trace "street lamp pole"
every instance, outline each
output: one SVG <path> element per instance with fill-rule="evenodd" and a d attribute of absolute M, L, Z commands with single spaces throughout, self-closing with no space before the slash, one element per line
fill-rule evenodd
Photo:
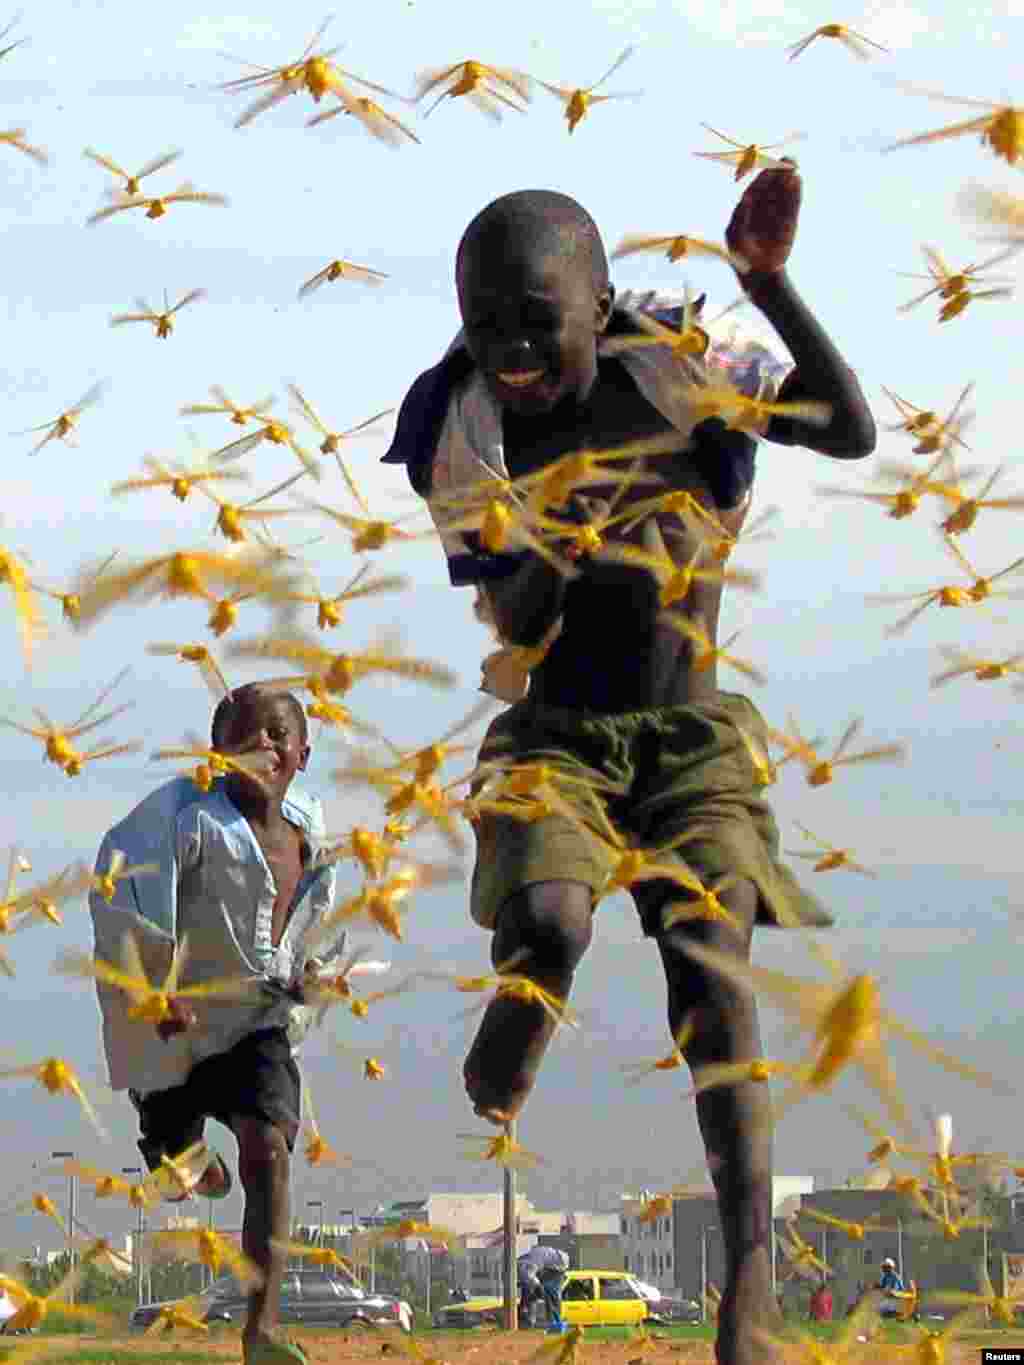
<path fill-rule="evenodd" d="M 518 1326 L 517 1243 L 517 1218 L 516 1175 L 514 1167 L 506 1165 L 504 1169 L 503 1188 L 503 1255 L 504 1277 L 504 1326 L 506 1331 L 516 1331 Z M 506 1125 L 507 1134 L 514 1142 L 516 1134 L 516 1125 L 514 1121 Z"/>
<path fill-rule="evenodd" d="M 214 1205 L 212 1198 L 206 1201 L 210 1206 L 208 1216 L 206 1216 L 206 1225 L 212 1232 L 216 1221 L 216 1205 Z M 210 1271 L 210 1284 L 213 1284 L 213 1271 Z M 203 1282 L 205 1282 L 207 1276 L 203 1275 Z"/>
<path fill-rule="evenodd" d="M 897 1249 L 898 1271 L 901 1281 L 903 1280 L 904 1274 L 903 1243 L 903 1233 L 902 1218 L 897 1219 Z"/>
<path fill-rule="evenodd" d="M 355 1210 L 351 1208 L 345 1209 L 338 1209 L 338 1218 L 344 1218 L 346 1214 L 349 1216 L 350 1222 L 349 1239 L 348 1248 L 353 1266 L 356 1265 L 355 1257 L 356 1245 L 356 1229 L 357 1223 Z M 358 1274 L 357 1266 L 356 1270 Z"/>
<path fill-rule="evenodd" d="M 135 1238 L 137 1245 L 137 1249 L 135 1266 L 136 1270 L 136 1282 L 137 1306 L 142 1307 L 144 1300 L 144 1258 L 145 1212 L 141 1201 L 137 1211 L 138 1215 Z M 123 1174 L 138 1176 L 141 1181 L 142 1175 L 141 1167 L 126 1167 L 121 1169 Z"/>
<path fill-rule="evenodd" d="M 68 1223 L 66 1237 L 66 1242 L 69 1265 L 69 1272 L 75 1268 L 75 1250 L 73 1241 L 77 1211 L 77 1176 L 70 1172 L 69 1177 L 68 1210 Z M 74 1151 L 56 1151 L 51 1153 L 51 1159 L 73 1160 L 75 1156 Z M 75 1300 L 73 1285 L 68 1296 L 69 1303 L 74 1304 Z"/>

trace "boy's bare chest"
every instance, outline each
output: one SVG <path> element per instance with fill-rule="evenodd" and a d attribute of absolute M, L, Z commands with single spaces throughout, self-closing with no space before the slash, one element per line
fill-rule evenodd
<path fill-rule="evenodd" d="M 258 829 L 253 831 L 274 880 L 276 891 L 272 920 L 272 942 L 277 946 L 286 926 L 303 871 L 302 840 L 298 830 L 288 825 L 284 831 L 274 832 Z"/>
<path fill-rule="evenodd" d="M 628 444 L 663 435 L 673 428 L 631 383 L 604 382 L 602 378 L 588 404 L 559 423 L 520 425 L 505 423 L 505 459 L 512 479 L 536 472 L 564 456 L 584 450 L 609 453 Z M 623 490 L 617 478 L 605 484 L 592 484 L 580 490 L 582 497 L 613 503 L 616 517 L 633 505 L 673 491 L 685 490 L 714 513 L 714 501 L 687 448 L 687 440 L 680 436 L 678 452 L 648 457 L 642 461 L 608 460 L 607 467 L 618 472 L 643 472 L 657 477 L 658 482 L 640 480 Z M 616 529 L 613 538 L 641 545 L 650 539 L 652 522 L 671 537 L 674 552 L 688 557 L 697 541 L 688 532 L 693 520 L 680 518 L 674 513 L 663 513 L 649 518 L 626 533 Z"/>
<path fill-rule="evenodd" d="M 519 420 L 507 413 L 504 423 L 505 457 L 512 478 L 535 472 L 562 457 L 585 449 L 594 452 L 611 449 L 670 430 L 669 425 L 632 385 L 614 371 L 602 370 L 601 376 L 585 404 L 579 406 L 567 404 L 542 418 Z"/>

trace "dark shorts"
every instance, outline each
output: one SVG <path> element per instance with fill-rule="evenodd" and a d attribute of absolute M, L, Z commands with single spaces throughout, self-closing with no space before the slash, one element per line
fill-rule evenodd
<path fill-rule="evenodd" d="M 258 1118 L 280 1130 L 292 1152 L 301 1121 L 301 1080 L 285 1030 L 279 1028 L 259 1031 L 247 1036 L 227 1052 L 207 1059 L 195 1065 L 182 1085 L 140 1096 L 134 1091 L 128 1092 L 140 1116 L 139 1148 L 150 1170 L 159 1166 L 161 1155 L 174 1156 L 203 1137 L 206 1119 L 215 1119 L 231 1129 L 233 1118 Z"/>
<path fill-rule="evenodd" d="M 606 813 L 625 836 L 641 847 L 654 848 L 688 832 L 695 836 L 678 855 L 670 853 L 662 861 L 682 861 L 707 884 L 729 874 L 752 880 L 758 891 L 757 923 L 822 928 L 833 922 L 827 911 L 779 859 L 779 833 L 744 736 L 767 752 L 769 742 L 765 723 L 753 703 L 739 694 L 720 692 L 706 702 L 611 715 L 549 707 L 524 699 L 492 721 L 479 757 L 552 764 L 570 774 L 587 768 L 623 786 L 626 795 L 603 798 Z M 471 890 L 471 915 L 479 925 L 494 930 L 502 903 L 531 883 L 567 879 L 587 884 L 597 898 L 608 874 L 608 857 L 569 820 L 558 814 L 528 822 L 504 815 L 484 814 L 476 824 L 477 854 Z M 687 901 L 688 893 L 663 883 L 638 883 L 633 888 L 644 934 L 655 937 L 662 933 L 666 901 Z M 574 798 L 585 816 L 588 798 Z"/>

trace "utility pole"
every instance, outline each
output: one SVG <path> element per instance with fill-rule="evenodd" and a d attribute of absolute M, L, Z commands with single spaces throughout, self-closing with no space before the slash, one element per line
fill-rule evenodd
<path fill-rule="evenodd" d="M 215 1227 L 215 1203 L 213 1199 L 208 1199 L 208 1227 L 211 1232 Z M 209 1268 L 208 1277 L 209 1286 L 213 1284 L 215 1276 L 213 1270 Z M 205 1286 L 206 1276 L 204 1273 L 204 1288 Z"/>
<path fill-rule="evenodd" d="M 69 1264 L 69 1272 L 75 1268 L 75 1249 L 73 1240 L 77 1211 L 77 1175 L 69 1173 L 68 1216 L 66 1238 L 66 1245 Z M 51 1153 L 51 1159 L 73 1160 L 75 1156 L 74 1151 L 56 1151 Z M 73 1305 L 76 1301 L 73 1285 L 68 1295 L 68 1302 Z"/>
<path fill-rule="evenodd" d="M 504 1330 L 513 1331 L 518 1330 L 518 1295 L 516 1254 L 517 1242 L 516 1172 L 510 1164 L 504 1167 L 503 1186 L 503 1252 L 504 1274 Z M 516 1125 L 514 1121 L 506 1125 L 506 1133 L 514 1142 L 516 1135 Z"/>
<path fill-rule="evenodd" d="M 353 1208 L 346 1209 L 338 1209 L 338 1217 L 343 1219 L 347 1213 L 350 1220 L 347 1248 L 348 1254 L 355 1268 L 355 1273 L 360 1280 L 356 1255 L 356 1239 L 357 1223 L 356 1212 Z"/>
<path fill-rule="evenodd" d="M 904 1276 L 903 1241 L 903 1231 L 902 1218 L 897 1218 L 897 1250 L 898 1272 L 902 1281 Z"/>
<path fill-rule="evenodd" d="M 145 1234 L 145 1212 L 141 1201 L 137 1210 L 138 1216 L 135 1237 L 137 1245 L 137 1251 L 135 1259 L 137 1306 L 141 1307 L 145 1300 L 144 1238 Z M 143 1172 L 140 1167 L 122 1167 L 122 1174 L 137 1176 L 141 1182 Z"/>
<path fill-rule="evenodd" d="M 702 1226 L 700 1232 L 700 1300 L 701 1320 L 702 1326 L 707 1320 L 708 1269 L 707 1262 L 707 1228 Z"/>

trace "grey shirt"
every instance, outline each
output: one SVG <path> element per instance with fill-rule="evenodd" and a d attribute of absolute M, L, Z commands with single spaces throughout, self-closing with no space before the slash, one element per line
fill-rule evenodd
<path fill-rule="evenodd" d="M 557 1248 L 544 1245 L 537 1245 L 529 1251 L 520 1256 L 517 1263 L 520 1267 L 529 1266 L 534 1272 L 539 1273 L 546 1271 L 558 1271 L 563 1273 L 569 1269 L 569 1258 L 565 1252 Z"/>

